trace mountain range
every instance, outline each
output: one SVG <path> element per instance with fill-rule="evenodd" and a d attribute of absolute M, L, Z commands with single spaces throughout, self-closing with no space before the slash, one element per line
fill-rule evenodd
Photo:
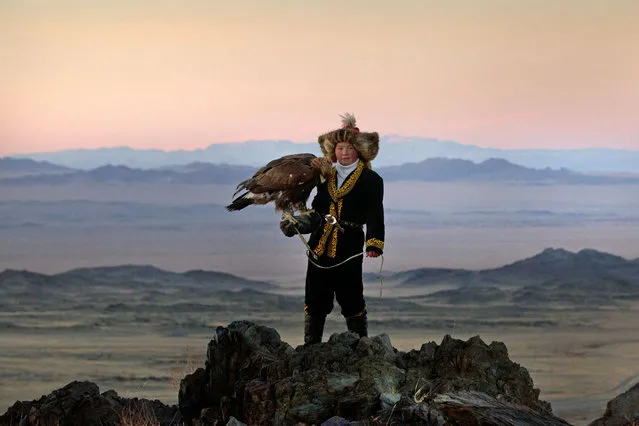
<path fill-rule="evenodd" d="M 74 171 L 74 169 L 43 161 L 36 161 L 26 158 L 0 157 L 0 177 L 16 177 L 25 175 L 70 172 Z"/>
<path fill-rule="evenodd" d="M 230 165 L 196 162 L 183 165 L 164 166 L 157 169 L 138 169 L 125 166 L 108 165 L 89 170 L 69 169 L 54 169 L 50 163 L 43 163 L 32 160 L 5 158 L 0 165 L 0 185 L 62 185 L 74 183 L 135 183 L 203 185 L 210 184 L 235 184 L 249 177 L 256 171 L 256 167 L 245 165 Z M 623 176 L 591 175 L 563 169 L 533 169 L 514 164 L 502 159 L 491 158 L 479 163 L 459 159 L 433 158 L 417 162 L 411 162 L 398 166 L 379 167 L 375 169 L 386 181 L 466 182 L 514 182 L 582 184 L 604 184 L 639 183 L 639 176 Z"/>
<path fill-rule="evenodd" d="M 385 135 L 380 138 L 380 154 L 375 161 L 375 167 L 398 166 L 410 161 L 418 162 L 431 158 L 452 158 L 480 162 L 493 158 L 500 158 L 519 165 L 532 168 L 565 168 L 579 172 L 590 173 L 639 173 L 639 142 L 636 150 L 628 150 L 601 148 L 563 149 L 506 149 L 488 148 L 431 138 Z M 243 165 L 258 167 L 275 158 L 292 153 L 309 152 L 321 155 L 317 142 L 303 143 L 296 143 L 286 140 L 253 140 L 242 142 L 213 144 L 203 149 L 167 151 L 156 149 L 136 149 L 125 147 L 69 150 L 41 153 L 31 153 L 15 155 L 16 158 L 27 158 L 54 163 L 63 166 L 85 170 L 97 168 L 106 165 L 121 165 L 133 168 L 156 168 L 178 164 L 182 165 L 200 161 L 218 164 Z"/>
<path fill-rule="evenodd" d="M 130 300 L 136 299 L 138 303 L 177 302 L 186 300 L 203 299 L 219 292 L 241 290 L 266 292 L 278 287 L 266 281 L 251 280 L 218 271 L 193 270 L 180 273 L 163 270 L 150 265 L 120 265 L 114 266 L 73 269 L 62 273 L 48 275 L 25 270 L 6 269 L 0 273 L 0 309 L 4 306 L 11 306 L 15 309 L 43 309 L 48 306 L 56 309 L 62 306 L 80 306 L 109 303 L 121 303 L 123 294 L 136 295 L 126 298 Z"/>
<path fill-rule="evenodd" d="M 535 255 L 497 268 L 478 270 L 431 268 L 420 268 L 386 275 L 386 279 L 390 279 L 402 286 L 432 286 L 454 282 L 460 285 L 468 286 L 491 285 L 495 284 L 518 287 L 528 285 L 543 285 L 555 280 L 566 281 L 579 281 L 583 282 L 594 279 L 611 279 L 630 282 L 639 286 L 639 259 L 630 260 L 616 255 L 591 249 L 584 249 L 577 252 L 573 252 L 559 248 L 547 248 Z M 374 278 L 370 274 L 369 279 Z"/>
<path fill-rule="evenodd" d="M 592 249 L 584 249 L 575 253 L 564 249 L 548 248 L 535 255 L 494 269 L 474 270 L 439 268 L 423 268 L 393 273 L 387 273 L 383 278 L 399 288 L 431 288 L 435 291 L 416 299 L 449 304 L 484 303 L 509 303 L 529 305 L 545 304 L 548 306 L 556 304 L 605 304 L 612 300 L 639 300 L 639 259 L 630 260 L 622 257 Z M 366 274 L 365 279 L 370 282 L 375 281 L 376 275 Z M 448 287 L 442 291 L 437 289 L 442 287 Z M 417 300 L 412 296 L 410 300 Z"/>
<path fill-rule="evenodd" d="M 386 297 L 382 300 L 370 300 L 374 304 L 392 304 L 393 308 L 419 310 L 420 304 L 443 304 L 462 305 L 482 303 L 517 306 L 601 306 L 639 300 L 639 259 L 629 260 L 619 256 L 591 249 L 584 249 L 575 253 L 562 249 L 548 248 L 533 256 L 497 268 L 481 270 L 427 268 L 385 273 L 383 279 L 395 289 L 421 290 L 409 297 Z M 248 279 L 216 271 L 194 270 L 180 273 L 163 270 L 149 265 L 122 265 L 116 266 L 74 269 L 60 274 L 47 275 L 24 270 L 8 269 L 0 273 L 0 305 L 19 307 L 23 309 L 44 309 L 48 306 L 88 303 L 94 305 L 97 300 L 113 309 L 132 309 L 121 305 L 124 295 L 130 303 L 149 305 L 157 304 L 174 306 L 177 302 L 182 309 L 184 303 L 228 303 L 253 305 L 259 300 L 266 303 L 262 309 L 276 309 L 280 305 L 295 310 L 301 302 L 300 296 L 280 294 L 281 290 L 276 283 Z M 364 277 L 369 286 L 378 279 L 376 274 L 366 273 Z"/>
<path fill-rule="evenodd" d="M 42 164 L 32 160 L 34 164 L 28 165 L 32 173 L 23 173 L 19 176 L 0 178 L 0 184 L 9 185 L 61 185 L 75 183 L 151 183 L 155 184 L 168 183 L 195 184 L 236 184 L 240 181 L 250 176 L 255 172 L 255 168 L 249 166 L 229 165 L 220 165 L 201 163 L 194 163 L 187 165 L 175 167 L 166 167 L 159 169 L 136 169 L 125 166 L 118 166 L 108 165 L 89 170 L 70 169 L 65 173 L 57 173 L 53 174 L 46 171 L 35 172 L 40 168 L 36 164 Z M 0 177 L 3 171 L 0 165 Z"/>

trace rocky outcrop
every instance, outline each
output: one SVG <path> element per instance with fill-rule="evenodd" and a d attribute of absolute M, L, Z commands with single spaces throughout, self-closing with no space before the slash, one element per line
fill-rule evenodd
<path fill-rule="evenodd" d="M 217 328 L 214 340 L 208 344 L 206 365 L 182 379 L 179 392 L 179 409 L 186 424 L 195 425 L 225 424 L 233 418 L 250 425 L 307 425 L 386 424 L 519 425 L 568 425 L 565 421 L 553 416 L 550 405 L 541 400 L 526 369 L 509 360 L 506 346 L 498 341 L 487 345 L 478 336 L 464 341 L 445 336 L 440 345 L 431 342 L 406 353 L 395 350 L 386 334 L 364 339 L 351 332 L 332 335 L 328 342 L 294 349 L 282 340 L 276 330 L 244 321 Z"/>
<path fill-rule="evenodd" d="M 135 398 L 131 399 L 121 398 L 112 389 L 101 394 L 98 387 L 95 383 L 75 381 L 37 400 L 26 402 L 16 402 L 4 415 L 0 416 L 0 426 L 68 426 L 76 425 L 89 426 L 133 426 L 154 425 L 165 426 L 181 424 L 181 418 L 176 407 L 169 407 L 158 401 L 151 401 Z"/>
<path fill-rule="evenodd" d="M 402 352 L 395 349 L 387 335 L 360 338 L 352 332 L 331 335 L 327 342 L 305 347 L 294 348 L 282 341 L 276 330 L 246 321 L 239 321 L 216 329 L 214 339 L 208 343 L 206 364 L 181 380 L 177 406 L 169 407 L 158 401 L 120 398 L 112 389 L 101 394 L 97 385 L 89 382 L 73 382 L 36 401 L 15 403 L 0 419 L 0 426 L 50 426 L 83 425 L 87 426 L 188 425 L 293 425 L 352 426 L 396 424 L 409 425 L 519 426 L 528 425 L 549 426 L 569 424 L 552 414 L 550 404 L 541 400 L 526 369 L 510 360 L 505 345 L 499 341 L 487 344 L 477 336 L 465 341 L 445 336 L 440 344 L 426 343 L 418 350 Z"/>
<path fill-rule="evenodd" d="M 632 426 L 639 425 L 639 381 L 628 390 L 609 401 L 604 415 L 600 418 L 592 422 L 589 426 Z"/>

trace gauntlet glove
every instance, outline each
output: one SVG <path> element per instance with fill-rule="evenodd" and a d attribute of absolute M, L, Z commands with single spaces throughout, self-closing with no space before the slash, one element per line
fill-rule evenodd
<path fill-rule="evenodd" d="M 313 232 L 321 222 L 321 216 L 313 210 L 298 215 L 294 215 L 295 223 L 288 218 L 282 219 L 280 222 L 280 228 L 283 234 L 288 237 L 293 237 L 296 233 L 295 226 L 300 234 L 307 234 Z"/>

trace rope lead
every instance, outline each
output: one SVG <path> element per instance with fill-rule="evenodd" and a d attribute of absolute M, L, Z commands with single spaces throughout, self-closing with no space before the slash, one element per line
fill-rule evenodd
<path fill-rule="evenodd" d="M 308 243 L 295 225 L 294 224 L 294 229 L 306 248 L 306 255 L 309 261 L 315 266 L 321 269 L 331 269 L 342 265 L 351 260 L 364 254 L 364 251 L 351 256 L 343 261 L 335 265 L 331 266 L 324 266 L 320 265 L 313 261 L 313 259 L 318 260 L 317 254 L 311 250 Z M 380 254 L 381 260 L 380 267 L 377 278 L 379 279 L 380 283 L 380 298 L 382 298 L 382 292 L 383 284 L 382 271 L 384 260 L 383 254 Z"/>
<path fill-rule="evenodd" d="M 311 263 L 318 268 L 323 269 L 331 269 L 342 265 L 355 258 L 363 255 L 364 253 L 363 251 L 354 255 L 353 255 L 339 263 L 331 266 L 324 266 L 320 265 L 313 261 L 309 255 L 311 252 L 307 249 L 306 254 L 309 261 Z M 382 272 L 384 260 L 383 253 L 379 256 L 381 257 L 380 268 L 377 277 L 380 282 L 380 298 L 382 298 L 382 293 L 383 283 Z"/>

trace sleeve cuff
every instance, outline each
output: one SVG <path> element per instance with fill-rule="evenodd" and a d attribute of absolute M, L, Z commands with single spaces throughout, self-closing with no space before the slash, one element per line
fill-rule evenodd
<path fill-rule="evenodd" d="M 384 241 L 375 238 L 371 238 L 366 241 L 366 250 L 369 251 L 375 251 L 381 254 L 383 254 L 382 253 L 384 249 Z"/>

